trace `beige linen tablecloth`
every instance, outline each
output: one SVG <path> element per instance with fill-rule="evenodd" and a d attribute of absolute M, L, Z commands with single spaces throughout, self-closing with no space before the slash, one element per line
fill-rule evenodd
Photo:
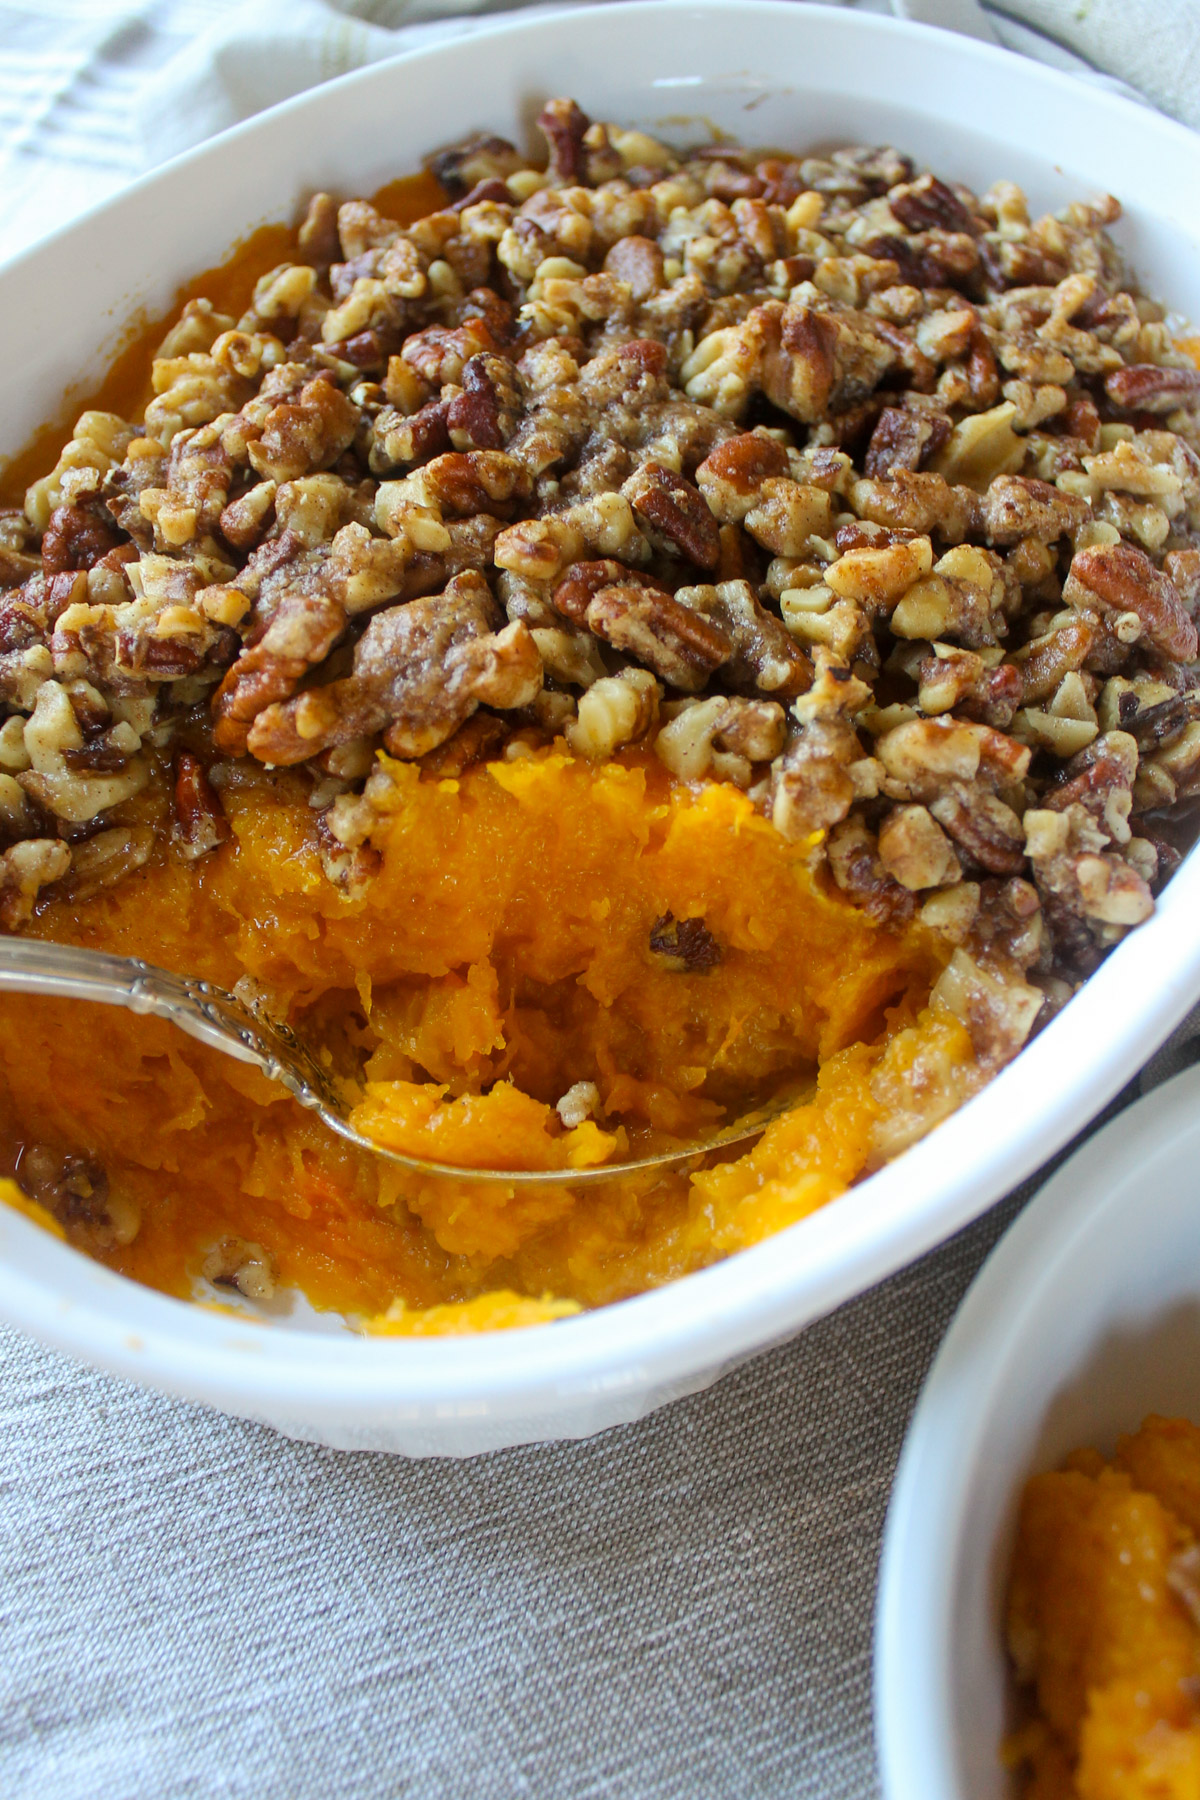
<path fill-rule="evenodd" d="M 877 1557 L 888 1492 L 906 1423 L 928 1365 L 963 1290 L 1033 1183 L 939 1251 L 707 1392 L 585 1443 L 525 1448 L 457 1464 L 333 1454 L 106 1379 L 0 1330 L 0 1800 L 582 1800 L 599 1795 L 631 1800 L 867 1800 L 878 1791 L 871 1737 L 870 1660 Z M 388 27 L 478 9 L 467 0 L 0 0 L 0 255 L 114 189 L 163 153 L 273 98 L 389 50 Z M 985 22 L 967 0 L 897 0 L 912 15 L 950 12 L 1022 49 L 1071 65 L 1073 50 L 1138 80 L 1172 111 L 1200 119 L 1187 27 L 1197 0 L 1079 5 L 1076 0 L 1009 0 Z M 1130 14 L 1141 18 L 1170 78 L 1158 84 L 1126 50 Z M 1156 1076 L 1173 1071 L 1187 1049 L 1157 1059 Z"/>
<path fill-rule="evenodd" d="M 871 1736 L 870 1665 L 877 1557 L 887 1498 L 905 1426 L 930 1359 L 971 1276 L 1017 1207 L 1009 1200 L 942 1250 L 702 1394 L 582 1443 L 527 1447 L 455 1464 L 323 1451 L 87 1372 L 11 1334 L 0 1332 L 0 1792 L 9 1800 L 609 1800 L 866 1800 L 878 1792 Z"/>

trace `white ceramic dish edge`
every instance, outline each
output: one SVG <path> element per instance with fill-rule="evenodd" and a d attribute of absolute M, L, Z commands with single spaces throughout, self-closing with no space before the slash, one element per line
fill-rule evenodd
<path fill-rule="evenodd" d="M 498 93 L 521 97 L 574 88 L 596 111 L 654 124 L 664 103 L 767 142 L 895 134 L 919 155 L 940 161 L 970 180 L 1011 173 L 1064 195 L 1106 183 L 1136 195 L 1152 187 L 1158 206 L 1137 213 L 1132 240 L 1158 284 L 1200 316 L 1200 286 L 1183 287 L 1198 224 L 1190 195 L 1200 190 L 1200 143 L 1182 128 L 1121 100 L 974 42 L 896 21 L 762 0 L 735 5 L 647 3 L 529 19 L 363 71 L 274 110 L 171 164 L 0 272 L 0 317 L 29 322 L 26 389 L 5 423 L 15 448 L 61 390 L 52 345 L 77 343 L 76 369 L 98 348 L 81 338 L 81 306 L 124 318 L 135 304 L 167 300 L 155 261 L 183 273 L 217 259 L 233 236 L 283 207 L 351 159 L 363 186 L 375 185 L 433 144 L 477 124 L 514 129 Z M 338 1446 L 460 1454 L 538 1438 L 580 1435 L 632 1417 L 710 1380 L 732 1362 L 785 1336 L 947 1236 L 1053 1153 L 1109 1099 L 1200 995 L 1200 943 L 1192 926 L 1200 896 L 1200 861 L 1190 860 L 1171 884 L 1154 919 L 1121 947 L 1074 1002 L 996 1083 L 929 1139 L 841 1201 L 775 1240 L 662 1290 L 551 1328 L 443 1343 L 345 1339 L 245 1325 L 138 1288 L 67 1250 L 16 1215 L 0 1215 L 0 1316 L 104 1369 Z M 899 70 L 908 65 L 941 100 L 938 120 L 895 105 Z M 1098 120 L 1107 126 L 1091 180 L 1071 157 Z M 413 147 L 362 151 L 407 94 L 414 103 L 388 142 Z M 1007 131 L 1037 144 L 1006 155 L 978 127 L 999 114 Z M 613 38 L 636 28 L 639 66 L 611 70 Z M 123 286 L 113 277 L 112 235 L 131 243 Z M 188 195 L 205 191 L 219 194 L 180 222 Z M 146 230 L 161 228 L 157 260 L 140 246 Z M 657 84 L 638 67 L 676 69 Z M 755 52 L 756 29 L 771 48 Z"/>

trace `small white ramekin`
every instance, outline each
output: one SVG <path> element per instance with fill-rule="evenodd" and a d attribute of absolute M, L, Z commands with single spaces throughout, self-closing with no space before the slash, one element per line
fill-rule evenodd
<path fill-rule="evenodd" d="M 893 1800 L 1003 1800 L 1012 1790 L 998 1757 L 1008 1698 L 1002 1612 L 1017 1506 L 1024 1481 L 1082 1445 L 1109 1452 L 1151 1412 L 1200 1420 L 1200 1074 L 1191 1070 L 1147 1096 L 1099 1131 L 1053 1177 L 997 1246 L 968 1292 L 931 1370 L 905 1442 L 886 1527 L 876 1631 L 876 1725 L 885 1796 Z"/>
<path fill-rule="evenodd" d="M 316 186 L 367 194 L 451 139 L 481 127 L 521 139 L 546 96 L 571 92 L 590 113 L 692 141 L 716 128 L 746 142 L 808 149 L 845 141 L 894 142 L 943 173 L 983 189 L 999 176 L 1021 181 L 1037 208 L 1112 189 L 1130 204 L 1120 235 L 1151 286 L 1200 320 L 1200 138 L 1144 108 L 977 42 L 890 19 L 774 0 L 643 0 L 512 20 L 482 34 L 361 71 L 282 106 L 170 164 L 0 270 L 0 340 L 21 380 L 6 391 L 0 451 L 12 451 L 61 406 L 65 379 L 100 366 L 136 307 L 163 308 L 184 278 L 219 261 L 236 239 L 263 221 L 289 217 Z M 652 1294 L 547 1328 L 452 1341 L 367 1339 L 248 1325 L 180 1303 L 121 1280 L 0 1207 L 0 1316 L 89 1363 L 331 1445 L 459 1455 L 539 1438 L 578 1436 L 633 1417 L 697 1387 L 870 1285 L 973 1217 L 1062 1145 L 1114 1093 L 1200 994 L 1200 861 L 1188 861 L 1152 919 L 1121 946 L 1078 997 L 997 1082 L 927 1140 L 838 1202 L 770 1242 Z"/>

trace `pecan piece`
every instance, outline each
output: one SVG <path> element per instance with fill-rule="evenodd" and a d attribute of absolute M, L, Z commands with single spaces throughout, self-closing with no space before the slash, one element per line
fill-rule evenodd
<path fill-rule="evenodd" d="M 893 528 L 867 521 L 855 521 L 838 527 L 834 537 L 835 545 L 840 554 L 859 549 L 882 549 L 893 545 L 912 542 L 919 534 L 908 528 Z"/>
<path fill-rule="evenodd" d="M 733 647 L 726 633 L 663 590 L 625 581 L 601 587 L 587 605 L 585 621 L 594 633 L 655 672 L 663 681 L 685 692 L 695 692 L 704 686 L 712 672 L 730 659 Z"/>
<path fill-rule="evenodd" d="M 1071 806 L 1061 812 L 1031 807 L 1024 817 L 1027 850 L 1060 965 L 1073 966 L 1082 974 L 1090 973 L 1098 958 L 1094 926 L 1129 927 L 1140 923 L 1152 913 L 1155 901 L 1145 880 L 1132 865 L 1115 852 L 1099 849 L 1094 824 L 1082 807 Z"/>
<path fill-rule="evenodd" d="M 643 465 L 624 483 L 621 491 L 641 517 L 667 537 L 690 561 L 702 568 L 714 569 L 721 558 L 718 524 L 699 489 L 684 477 L 651 460 Z"/>
<path fill-rule="evenodd" d="M 1080 616 L 1053 631 L 1040 636 L 1013 653 L 1012 662 L 1021 676 L 1022 686 L 1020 700 L 1024 704 L 1046 698 L 1055 692 L 1064 676 L 1084 666 L 1100 638 L 1100 632 L 1093 620 Z"/>
<path fill-rule="evenodd" d="M 913 182 L 893 188 L 887 196 L 889 208 L 898 221 L 910 231 L 920 232 L 938 228 L 951 232 L 978 235 L 982 229 L 981 224 L 952 190 L 935 175 L 925 174 Z"/>
<path fill-rule="evenodd" d="M 993 406 L 999 398 L 1001 389 L 997 360 L 988 339 L 977 322 L 971 333 L 971 344 L 966 367 L 967 383 L 972 406 L 983 411 Z"/>
<path fill-rule="evenodd" d="M 655 402 L 666 401 L 671 394 L 666 375 L 668 354 L 666 346 L 654 339 L 634 338 L 601 353 L 585 364 L 578 380 L 581 396 L 593 406 L 604 408 L 615 405 L 641 409 Z"/>
<path fill-rule="evenodd" d="M 816 651 L 817 673 L 811 690 L 794 704 L 793 712 L 799 723 L 775 768 L 771 819 L 781 834 L 792 841 L 820 834 L 846 817 L 859 791 L 850 770 L 866 762 L 852 719 L 870 697 L 870 689 L 824 649 Z"/>
<path fill-rule="evenodd" d="M 374 474 L 386 474 L 396 467 L 423 462 L 451 451 L 451 441 L 448 417 L 450 401 L 428 401 L 412 415 L 401 415 L 391 408 L 385 408 L 378 416 L 371 430 L 370 468 Z"/>
<path fill-rule="evenodd" d="M 107 733 L 92 738 L 79 748 L 67 747 L 62 750 L 63 761 L 68 769 L 98 774 L 105 773 L 114 773 L 125 768 L 130 760 L 131 752 L 118 743 L 112 742 Z"/>
<path fill-rule="evenodd" d="M 981 500 L 968 486 L 950 485 L 941 474 L 930 471 L 913 472 L 897 467 L 887 480 L 864 477 L 853 482 L 849 501 L 860 518 L 895 529 L 940 536 L 945 543 L 958 544 L 980 527 Z"/>
<path fill-rule="evenodd" d="M 812 664 L 777 617 L 762 606 L 748 581 L 734 580 L 711 587 L 680 588 L 674 598 L 701 613 L 727 637 L 733 650 L 724 668 L 723 680 L 735 689 L 751 693 L 759 691 L 791 699 L 811 686 Z"/>
<path fill-rule="evenodd" d="M 37 1143 L 27 1147 L 19 1166 L 19 1175 L 23 1188 L 64 1226 L 72 1240 L 92 1250 L 108 1250 L 131 1241 L 138 1231 L 139 1217 L 135 1204 L 111 1194 L 106 1168 L 94 1157 L 76 1153 L 61 1154 Z"/>
<path fill-rule="evenodd" d="M 1105 379 L 1105 391 L 1112 404 L 1122 410 L 1163 413 L 1200 402 L 1200 369 L 1163 367 L 1152 364 L 1134 364 L 1113 370 Z"/>
<path fill-rule="evenodd" d="M 659 246 L 651 239 L 636 234 L 618 239 L 608 251 L 604 264 L 605 271 L 619 280 L 629 283 L 634 301 L 643 303 L 663 287 L 663 254 Z"/>
<path fill-rule="evenodd" d="M 1105 733 L 1066 766 L 1063 780 L 1046 791 L 1039 804 L 1048 811 L 1063 812 L 1074 807 L 1087 812 L 1108 839 L 1119 844 L 1128 842 L 1130 835 L 1128 820 L 1132 803 L 1131 788 L 1137 773 L 1138 755 L 1136 741 L 1125 731 Z"/>
<path fill-rule="evenodd" d="M 260 439 L 248 445 L 249 460 L 258 474 L 279 481 L 294 480 L 314 470 L 329 468 L 352 443 L 358 424 L 358 412 L 347 396 L 323 373 L 305 384 L 294 400 L 282 401 L 267 412 Z"/>
<path fill-rule="evenodd" d="M 218 524 L 221 534 L 233 548 L 248 551 L 254 547 L 265 533 L 273 517 L 277 484 L 271 481 L 258 483 L 247 491 L 225 505 L 219 516 Z"/>
<path fill-rule="evenodd" d="M 489 760 L 500 748 L 512 729 L 507 723 L 491 714 L 477 713 L 470 718 L 445 742 L 419 759 L 422 771 L 437 779 L 457 778 L 473 765 Z"/>
<path fill-rule="evenodd" d="M 375 615 L 355 650 L 353 675 L 310 690 L 284 704 L 273 704 L 258 714 L 249 732 L 248 748 L 259 760 L 278 765 L 295 764 L 335 745 L 384 732 L 384 746 L 394 755 L 415 760 L 447 741 L 482 703 L 510 710 L 530 703 L 541 687 L 542 667 L 533 638 L 522 620 L 496 631 L 502 614 L 482 576 L 470 570 L 453 578 L 444 593 L 395 606 Z"/>
<path fill-rule="evenodd" d="M 526 468 L 501 451 L 477 450 L 444 454 L 425 465 L 418 478 L 425 493 L 446 513 L 464 519 L 485 513 L 499 518 L 510 516 L 513 504 L 528 495 L 532 484 Z"/>
<path fill-rule="evenodd" d="M 446 383 L 460 384 L 464 367 L 475 355 L 499 352 L 504 344 L 487 316 L 469 316 L 457 327 L 434 325 L 408 336 L 401 351 L 402 358 L 421 379 L 436 388 Z"/>
<path fill-rule="evenodd" d="M 921 288 L 939 288 L 952 285 L 946 269 L 939 260 L 911 240 L 897 234 L 885 234 L 879 233 L 866 239 L 856 246 L 860 253 L 873 259 L 894 262 L 897 267 L 897 278 L 901 284 Z"/>
<path fill-rule="evenodd" d="M 706 973 L 722 962 L 722 949 L 701 917 L 690 917 L 679 920 L 669 911 L 654 922 L 649 935 L 649 947 L 652 953 L 665 959 L 668 966 L 679 972 L 691 974 Z"/>
<path fill-rule="evenodd" d="M 216 747 L 229 755 L 245 752 L 251 723 L 266 709 L 290 695 L 308 668 L 323 661 L 346 627 L 346 614 L 341 604 L 327 594 L 292 591 L 283 595 L 269 624 L 250 639 L 222 681 L 213 700 L 214 720 L 213 737 Z"/>
<path fill-rule="evenodd" d="M 339 258 L 341 250 L 337 224 L 338 214 L 337 202 L 328 192 L 319 191 L 311 197 L 297 235 L 298 247 L 306 261 L 319 269 L 326 269 Z"/>
<path fill-rule="evenodd" d="M 1078 440 L 1087 454 L 1099 451 L 1100 443 L 1101 421 L 1098 409 L 1090 396 L 1086 395 L 1072 400 L 1056 422 L 1065 437 Z"/>
<path fill-rule="evenodd" d="M 848 316 L 825 313 L 804 305 L 789 304 L 782 312 L 765 305 L 750 316 L 761 320 L 764 336 L 762 387 L 770 401 L 803 423 L 818 423 L 829 413 L 843 413 L 869 398 L 895 359 L 895 349 L 875 327 L 882 323 L 857 314 Z"/>
<path fill-rule="evenodd" d="M 575 184 L 586 178 L 586 155 L 583 140 L 591 122 L 574 101 L 567 98 L 556 98 L 548 102 L 539 115 L 537 122 L 550 147 L 552 173 L 557 180 L 565 184 Z"/>
<path fill-rule="evenodd" d="M 619 583 L 643 586 L 666 596 L 668 591 L 659 583 L 610 558 L 574 563 L 566 570 L 553 591 L 552 604 L 559 613 L 577 623 L 585 623 L 589 603 L 602 588 Z"/>
<path fill-rule="evenodd" d="M 926 413 L 904 408 L 887 407 L 881 412 L 870 439 L 864 461 L 864 474 L 869 477 L 888 477 L 896 468 L 915 472 L 926 454 L 934 454 L 949 438 L 951 426 L 949 418 L 941 413 Z"/>
<path fill-rule="evenodd" d="M 522 397 L 512 365 L 505 359 L 493 354 L 482 354 L 469 359 L 463 369 L 461 379 L 462 392 L 447 403 L 444 417 L 455 449 L 464 450 L 475 449 L 501 451 L 516 431 L 522 412 Z"/>
<path fill-rule="evenodd" d="M 697 485 L 713 515 L 725 523 L 740 523 L 757 504 L 761 487 L 769 479 L 782 478 L 788 476 L 788 458 L 783 446 L 774 439 L 757 433 L 739 433 L 716 445 L 696 470 Z"/>
<path fill-rule="evenodd" d="M 65 877 L 71 867 L 72 855 L 68 845 L 55 838 L 28 837 L 13 845 L 0 856 L 0 923 L 6 930 L 13 931 L 31 918 L 40 890 Z"/>
<path fill-rule="evenodd" d="M 480 180 L 466 193 L 452 203 L 449 210 L 453 212 L 463 212 L 469 207 L 486 202 L 498 204 L 512 204 L 512 195 L 506 182 L 496 177 L 489 177 Z"/>
<path fill-rule="evenodd" d="M 323 348 L 325 353 L 364 372 L 381 372 L 386 361 L 386 354 L 380 332 L 373 328 L 367 328 L 348 337 L 324 344 Z"/>
<path fill-rule="evenodd" d="M 1049 483 L 1030 477 L 1001 474 L 994 477 L 983 497 L 984 530 L 989 544 L 1011 545 L 1028 538 L 1048 544 L 1075 533 L 1092 515 L 1087 500 L 1064 492 Z"/>
<path fill-rule="evenodd" d="M 1016 875 L 1024 868 L 1025 842 L 1021 820 L 1015 812 L 978 782 L 966 784 L 954 782 L 928 802 L 928 807 L 933 819 L 983 868 L 994 874 Z"/>
<path fill-rule="evenodd" d="M 901 925 L 915 910 L 912 895 L 893 875 L 882 856 L 882 832 L 878 847 L 874 836 L 861 818 L 853 815 L 832 827 L 828 842 L 829 866 L 837 886 L 870 916 L 882 924 Z M 950 863 L 958 870 L 953 852 L 946 846 Z"/>
<path fill-rule="evenodd" d="M 52 512 L 43 537 L 41 551 L 43 568 L 48 575 L 70 571 L 89 569 L 105 555 L 118 547 L 122 540 L 119 532 L 95 512 L 84 506 L 62 505 Z"/>
<path fill-rule="evenodd" d="M 1003 662 L 987 668 L 978 654 L 967 649 L 941 644 L 934 655 L 922 659 L 918 666 L 919 706 L 926 715 L 933 716 L 954 710 L 971 720 L 1002 729 L 1010 725 L 1022 698 L 1022 679 L 1020 671 L 1011 663 Z"/>
<path fill-rule="evenodd" d="M 1164 571 L 1174 584 L 1185 607 L 1194 618 L 1200 603 L 1200 549 L 1188 548 L 1168 552 L 1164 559 Z"/>
<path fill-rule="evenodd" d="M 431 157 L 429 168 L 441 185 L 454 195 L 462 195 L 481 182 L 493 179 L 502 180 L 524 167 L 523 159 L 512 143 L 496 135 L 477 134 Z"/>
<path fill-rule="evenodd" d="M 279 1278 L 276 1260 L 261 1244 L 232 1236 L 224 1236 L 208 1251 L 201 1266 L 202 1276 L 217 1286 L 230 1288 L 253 1300 L 265 1301 L 273 1298 Z"/>
<path fill-rule="evenodd" d="M 926 807 L 917 804 L 894 807 L 881 824 L 878 843 L 880 861 L 887 873 L 910 893 L 956 883 L 961 879 L 961 866 L 945 834 Z"/>
<path fill-rule="evenodd" d="M 228 841 L 232 834 L 218 795 L 211 785 L 203 765 L 194 754 L 184 751 L 177 755 L 174 765 L 173 816 L 175 841 L 181 855 L 190 860 L 196 859 Z"/>
<path fill-rule="evenodd" d="M 1183 664 L 1196 660 L 1198 648 L 1197 629 L 1172 581 L 1139 549 L 1124 541 L 1078 552 L 1073 559 L 1064 597 L 1085 605 L 1089 601 L 1115 613 L 1136 613 L 1149 640 L 1166 656 Z"/>

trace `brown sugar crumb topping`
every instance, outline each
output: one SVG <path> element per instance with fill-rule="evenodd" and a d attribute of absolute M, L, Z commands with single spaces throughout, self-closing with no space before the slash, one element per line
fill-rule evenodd
<path fill-rule="evenodd" d="M 642 745 L 680 779 L 733 781 L 857 903 L 883 921 L 922 917 L 975 954 L 1021 895 L 1004 954 L 1050 994 L 1086 976 L 1111 944 L 1152 911 L 1154 887 L 1175 867 L 1172 821 L 1200 790 L 1196 609 L 1200 603 L 1200 372 L 1126 273 L 1106 229 L 1120 212 L 1110 198 L 1034 220 L 1012 182 L 977 195 L 888 149 L 849 148 L 821 158 L 712 147 L 684 155 L 555 99 L 541 113 L 549 167 L 480 136 L 432 159 L 447 206 L 402 228 L 362 201 L 315 195 L 297 235 L 297 259 L 264 275 L 240 320 L 194 300 L 160 346 L 143 420 L 85 412 L 54 468 L 0 524 L 0 920 L 19 926 L 49 884 L 111 880 L 152 853 L 144 825 L 122 826 L 129 802 L 154 779 L 170 781 L 170 853 L 198 860 L 229 839 L 219 789 L 238 758 L 309 777 L 330 880 L 371 879 L 362 813 L 376 750 L 448 773 L 558 737 L 593 761 Z M 651 949 L 700 970 L 720 956 L 700 920 L 658 924 Z"/>

